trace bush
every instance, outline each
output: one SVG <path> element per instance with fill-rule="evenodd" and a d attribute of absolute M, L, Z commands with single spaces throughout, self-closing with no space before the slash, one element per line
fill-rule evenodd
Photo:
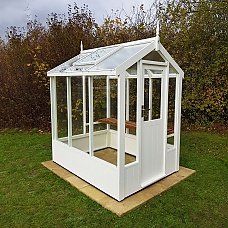
<path fill-rule="evenodd" d="M 50 124 L 49 80 L 45 73 L 50 69 L 78 54 L 80 50 L 80 43 L 82 39 L 85 49 L 155 36 L 155 22 L 159 16 L 161 24 L 161 41 L 185 72 L 185 76 L 183 88 L 182 113 L 184 122 L 202 124 L 216 122 L 224 122 L 228 120 L 228 82 L 227 78 L 228 30 L 227 16 L 228 6 L 224 1 L 203 1 L 193 4 L 189 1 L 168 1 L 164 4 L 153 4 L 147 12 L 142 5 L 138 8 L 134 8 L 131 14 L 121 18 L 117 13 L 105 18 L 102 25 L 98 25 L 87 6 L 79 8 L 76 4 L 69 6 L 67 15 L 58 15 L 54 13 L 48 16 L 46 28 L 36 20 L 28 23 L 26 29 L 11 27 L 7 33 L 8 37 L 6 41 L 0 40 L 0 128 L 37 128 L 45 130 L 50 130 Z"/>

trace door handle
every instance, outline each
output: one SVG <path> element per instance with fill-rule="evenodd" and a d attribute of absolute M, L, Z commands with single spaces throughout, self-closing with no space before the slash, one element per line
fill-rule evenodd
<path fill-rule="evenodd" d="M 144 108 L 144 105 L 142 105 L 142 117 L 144 117 L 144 112 L 147 111 L 152 110 L 149 108 Z"/>

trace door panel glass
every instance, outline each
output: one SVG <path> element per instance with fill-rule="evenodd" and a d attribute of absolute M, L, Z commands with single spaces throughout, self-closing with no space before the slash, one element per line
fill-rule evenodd
<path fill-rule="evenodd" d="M 168 106 L 168 118 L 167 129 L 167 133 L 168 137 L 167 142 L 169 145 L 174 145 L 174 136 L 171 137 L 171 136 L 174 132 L 175 116 L 175 101 L 176 83 L 176 78 L 169 78 L 169 83 Z"/>
<path fill-rule="evenodd" d="M 152 120 L 154 119 L 157 119 L 161 118 L 161 78 L 154 78 L 156 79 L 152 79 L 152 118 L 151 116 Z"/>
<path fill-rule="evenodd" d="M 152 120 L 161 118 L 161 78 L 144 78 L 144 101 L 143 112 L 142 114 L 144 118 L 144 121 Z"/>
<path fill-rule="evenodd" d="M 176 83 L 176 78 L 170 78 L 169 81 L 169 87 L 168 104 L 168 125 L 167 130 L 168 128 L 168 135 L 170 130 L 170 133 L 173 132 L 174 128 L 175 109 L 175 99 Z"/>
<path fill-rule="evenodd" d="M 150 106 L 149 105 L 149 98 L 150 96 L 149 91 L 150 93 L 149 88 L 149 78 L 145 78 L 144 81 L 144 105 L 143 110 L 144 108 L 143 113 L 144 121 L 148 121 L 149 119 L 149 113 L 150 109 L 149 111 Z"/>

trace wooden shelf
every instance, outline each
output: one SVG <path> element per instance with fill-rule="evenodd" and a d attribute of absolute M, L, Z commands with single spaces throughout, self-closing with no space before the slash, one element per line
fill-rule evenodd
<path fill-rule="evenodd" d="M 97 120 L 97 122 L 108 124 L 112 125 L 117 126 L 117 119 L 113 118 L 105 118 Z M 125 127 L 131 129 L 136 129 L 136 123 L 131 121 L 126 121 L 125 123 Z"/>
<path fill-rule="evenodd" d="M 117 119 L 113 118 L 103 118 L 98 120 L 97 121 L 97 122 L 102 123 L 108 124 L 112 125 L 117 126 Z M 132 121 L 125 121 L 125 127 L 129 129 L 136 129 L 136 123 Z M 167 131 L 168 134 L 170 134 L 174 133 L 174 130 L 172 128 L 168 128 Z"/>
<path fill-rule="evenodd" d="M 168 136 L 169 134 L 173 134 L 174 132 L 175 131 L 171 128 L 168 128 L 167 131 Z"/>

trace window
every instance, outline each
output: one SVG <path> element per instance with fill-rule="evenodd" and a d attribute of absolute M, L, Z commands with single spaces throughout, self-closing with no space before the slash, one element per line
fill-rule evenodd
<path fill-rule="evenodd" d="M 66 77 L 57 77 L 56 80 L 56 87 L 57 105 L 57 125 L 58 135 L 58 139 L 67 143 L 68 129 L 67 107 L 67 92 L 66 81 Z"/>
<path fill-rule="evenodd" d="M 144 109 L 143 113 L 144 121 L 150 120 L 159 119 L 161 114 L 161 78 L 145 78 L 144 81 Z"/>
<path fill-rule="evenodd" d="M 173 145 L 174 145 L 174 136 L 170 136 L 174 133 L 175 121 L 175 101 L 176 83 L 176 78 L 169 78 L 169 87 L 168 104 L 168 116 L 167 129 L 168 141 L 167 139 L 168 144 Z"/>

